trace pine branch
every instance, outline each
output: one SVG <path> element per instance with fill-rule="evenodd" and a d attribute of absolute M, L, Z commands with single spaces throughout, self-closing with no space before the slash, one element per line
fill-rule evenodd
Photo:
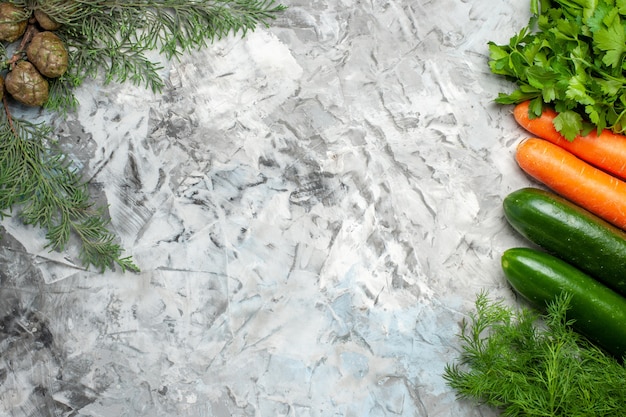
<path fill-rule="evenodd" d="M 130 81 L 159 93 L 165 84 L 159 74 L 161 67 L 150 59 L 151 52 L 158 52 L 168 60 L 177 59 L 185 52 L 204 47 L 209 43 L 231 34 L 245 34 L 260 25 L 265 25 L 286 7 L 269 0 L 13 0 L 11 4 L 24 8 L 25 16 L 43 12 L 62 26 L 54 32 L 63 42 L 68 58 L 67 69 L 60 77 L 47 80 L 48 98 L 44 105 L 48 109 L 64 114 L 78 106 L 74 91 L 85 79 L 103 75 L 105 83 Z M 116 242 L 116 237 L 108 230 L 109 222 L 101 208 L 93 207 L 87 187 L 66 156 L 59 150 L 51 146 L 51 127 L 13 118 L 6 95 L 2 101 L 5 113 L 0 114 L 0 219 L 17 209 L 23 223 L 46 229 L 49 250 L 64 250 L 73 235 L 79 238 L 81 245 L 79 257 L 83 265 L 96 267 L 102 271 L 117 265 L 123 270 L 139 271 L 131 258 L 121 256 L 123 250 Z M 31 16 L 19 46 L 0 43 L 0 71 L 12 71 L 15 63 L 24 59 L 26 47 L 37 31 L 37 20 Z"/>
<path fill-rule="evenodd" d="M 0 210 L 5 216 L 15 206 L 19 206 L 19 216 L 23 223 L 46 229 L 47 247 L 51 250 L 64 250 L 73 232 L 79 237 L 81 244 L 80 261 L 88 267 L 93 266 L 102 271 L 116 264 L 124 270 L 139 271 L 130 258 L 121 258 L 122 248 L 114 242 L 115 236 L 107 229 L 108 223 L 102 210 L 94 208 L 89 196 L 86 183 L 82 181 L 79 174 L 71 168 L 71 162 L 60 152 L 55 152 L 48 146 L 49 138 L 52 132 L 49 126 L 12 118 L 6 115 L 0 119 Z"/>
<path fill-rule="evenodd" d="M 137 85 L 143 85 L 155 92 L 160 92 L 165 84 L 158 73 L 161 68 L 146 55 L 152 51 L 157 51 L 168 60 L 177 59 L 185 52 L 201 48 L 214 41 L 230 35 L 240 34 L 244 36 L 259 25 L 267 26 L 285 7 L 270 0 L 214 0 L 194 1 L 172 0 L 137 0 L 133 1 L 111 0 L 88 0 L 77 3 L 60 0 L 45 1 L 28 0 L 13 2 L 35 10 L 40 9 L 64 26 L 56 33 L 66 42 L 69 49 L 71 66 L 68 70 L 76 83 L 80 84 L 81 80 L 103 74 L 106 83 L 130 81 Z M 66 100 L 55 104 L 72 103 Z"/>

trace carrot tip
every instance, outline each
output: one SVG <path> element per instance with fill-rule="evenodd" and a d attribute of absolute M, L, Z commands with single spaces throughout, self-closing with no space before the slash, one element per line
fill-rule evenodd
<path fill-rule="evenodd" d="M 530 141 L 534 140 L 532 139 L 536 139 L 538 138 L 528 137 L 523 139 L 517 144 L 516 150 L 517 148 L 518 150 L 525 145 Z"/>

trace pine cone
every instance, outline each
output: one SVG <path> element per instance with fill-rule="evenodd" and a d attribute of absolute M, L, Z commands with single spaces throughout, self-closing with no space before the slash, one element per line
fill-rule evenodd
<path fill-rule="evenodd" d="M 43 75 L 50 78 L 54 78 L 59 77 L 65 73 L 68 67 L 68 52 L 60 38 L 52 32 L 48 31 L 44 31 L 34 35 L 26 51 L 28 59 L 37 69 Z"/>
<path fill-rule="evenodd" d="M 37 70 L 30 62 L 22 60 L 17 62 L 14 68 L 6 75 L 5 84 L 6 91 L 16 100 L 26 105 L 33 106 L 42 106 L 48 100 L 49 88 L 48 82 Z"/>
<path fill-rule="evenodd" d="M 14 42 L 22 36 L 26 29 L 28 21 L 27 15 L 25 9 L 3 1 L 0 5 L 0 41 Z"/>
<path fill-rule="evenodd" d="M 52 31 L 60 29 L 61 27 L 63 25 L 53 20 L 49 15 L 44 12 L 40 10 L 35 10 L 34 15 L 41 28 L 45 30 L 50 30 Z"/>

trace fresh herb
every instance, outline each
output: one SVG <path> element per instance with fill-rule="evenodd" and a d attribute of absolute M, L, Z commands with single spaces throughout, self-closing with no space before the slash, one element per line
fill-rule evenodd
<path fill-rule="evenodd" d="M 460 335 L 462 351 L 458 363 L 446 365 L 444 378 L 460 397 L 500 409 L 503 416 L 586 417 L 592 416 L 596 417 L 621 415 L 626 407 L 626 393 L 623 388 L 626 381 L 626 368 L 614 358 L 593 345 L 572 330 L 571 325 L 566 316 L 571 297 L 565 294 L 559 297 L 541 314 L 530 308 L 522 307 L 515 309 L 499 301 L 490 300 L 484 291 L 478 295 L 475 303 L 476 311 L 470 314 L 468 322 L 463 320 Z"/>
<path fill-rule="evenodd" d="M 530 111 L 535 118 L 541 114 L 543 106 L 551 106 L 560 114 L 554 121 L 555 128 L 569 141 L 596 128 L 598 132 L 606 128 L 618 133 L 626 132 L 626 60 L 626 0 L 531 0 L 531 17 L 528 24 L 510 39 L 508 44 L 500 45 L 489 41 L 489 65 L 492 72 L 505 77 L 516 83 L 517 87 L 512 93 L 500 93 L 495 102 L 502 104 L 515 104 L 531 99 Z"/>
<path fill-rule="evenodd" d="M 165 85 L 159 74 L 160 64 L 154 61 L 151 52 L 155 52 L 168 60 L 177 59 L 185 52 L 204 47 L 214 40 L 239 33 L 243 36 L 260 24 L 267 25 L 284 6 L 275 4 L 273 0 L 138 0 L 131 2 L 120 0 L 18 0 L 0 3 L 0 82 L 5 81 L 4 95 L 0 94 L 4 110 L 0 116 L 0 219 L 16 211 L 24 224 L 45 228 L 49 250 L 63 250 L 74 235 L 80 245 L 79 261 L 86 267 L 93 266 L 102 271 L 117 266 L 123 270 L 140 271 L 130 257 L 122 257 L 123 249 L 116 241 L 116 236 L 108 230 L 109 222 L 103 207 L 94 207 L 88 191 L 88 186 L 67 156 L 55 146 L 54 132 L 51 126 L 15 117 L 13 110 L 15 105 L 40 105 L 63 116 L 77 107 L 74 90 L 88 78 L 103 74 L 103 82 L 130 82 L 158 92 Z M 33 54 L 29 49 L 41 32 L 55 32 L 38 43 Z M 44 62 L 37 62 L 37 51 L 42 52 L 42 46 L 49 49 L 38 55 L 45 57 Z M 63 69 L 51 76 L 49 70 Z M 48 61 L 53 54 L 57 61 Z"/>

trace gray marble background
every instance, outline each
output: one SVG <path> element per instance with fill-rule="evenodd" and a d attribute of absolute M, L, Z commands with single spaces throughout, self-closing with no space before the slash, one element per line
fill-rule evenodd
<path fill-rule="evenodd" d="M 75 251 L 48 253 L 42 231 L 22 226 L 14 217 L 2 221 L 0 252 L 0 415 L 19 417 L 60 416 L 256 416 L 261 417 L 496 416 L 497 412 L 458 400 L 442 379 L 444 365 L 457 359 L 459 322 L 472 308 L 476 293 L 485 290 L 514 304 L 515 299 L 500 272 L 499 257 L 504 249 L 522 243 L 502 219 L 501 200 L 508 192 L 531 183 L 516 167 L 511 152 L 524 133 L 516 126 L 509 107 L 495 105 L 492 98 L 513 86 L 488 71 L 487 41 L 505 42 L 528 21 L 528 1 L 458 0 L 292 1 L 271 27 L 222 40 L 167 65 L 162 72 L 168 84 L 163 94 L 153 94 L 139 87 L 88 82 L 77 92 L 81 108 L 66 119 L 54 119 L 61 143 L 90 181 L 95 198 L 109 206 L 113 229 L 142 270 L 140 274 L 86 271 L 73 262 Z"/>

